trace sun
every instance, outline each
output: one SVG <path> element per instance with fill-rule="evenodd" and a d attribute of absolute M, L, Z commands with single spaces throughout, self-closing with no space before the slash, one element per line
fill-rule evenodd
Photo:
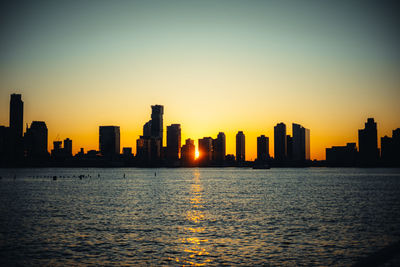
<path fill-rule="evenodd" d="M 195 153 L 195 159 L 198 159 L 200 155 L 200 153 L 196 148 Z"/>

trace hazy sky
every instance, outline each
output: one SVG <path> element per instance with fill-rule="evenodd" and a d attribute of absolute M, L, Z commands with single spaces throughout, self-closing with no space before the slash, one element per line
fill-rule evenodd
<path fill-rule="evenodd" d="M 39 120 L 45 121 L 49 130 L 49 151 L 58 135 L 59 139 L 72 138 L 74 153 L 81 147 L 98 150 L 98 125 L 117 125 L 121 127 L 121 146 L 135 147 L 135 141 L 141 133 L 143 124 L 150 119 L 151 104 L 164 104 L 164 130 L 167 125 L 179 122 L 182 126 L 182 141 L 189 137 L 196 140 L 205 136 L 216 137 L 219 131 L 225 132 L 227 137 L 227 153 L 235 153 L 235 133 L 240 130 L 245 132 L 247 160 L 256 158 L 256 137 L 262 134 L 270 136 L 270 154 L 273 155 L 273 126 L 280 122 L 286 123 L 290 134 L 292 121 L 311 129 L 311 158 L 325 159 L 325 147 L 357 141 L 357 129 L 362 128 L 367 117 L 374 117 L 378 123 L 378 136 L 390 135 L 393 129 L 400 127 L 400 36 L 399 9 L 395 4 L 385 1 L 163 1 L 13 1 L 0 3 L 0 125 L 8 125 L 10 93 L 21 93 L 24 103 L 24 123 Z"/>

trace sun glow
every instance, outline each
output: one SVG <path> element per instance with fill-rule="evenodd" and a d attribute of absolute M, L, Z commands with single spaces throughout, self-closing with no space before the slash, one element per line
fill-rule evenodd
<path fill-rule="evenodd" d="M 200 155 L 200 153 L 196 147 L 195 154 L 195 159 L 198 159 Z"/>

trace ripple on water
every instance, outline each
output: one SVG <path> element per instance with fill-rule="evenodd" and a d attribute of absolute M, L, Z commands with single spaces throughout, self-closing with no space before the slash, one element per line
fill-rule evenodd
<path fill-rule="evenodd" d="M 265 171 L 226 168 L 222 169 L 158 169 L 156 178 L 152 169 L 1 169 L 0 192 L 0 265 L 160 265 L 274 265 L 350 265 L 368 254 L 400 239 L 400 171 L 391 169 L 376 169 L 367 171 L 363 169 L 272 169 Z M 59 177 L 55 182 L 51 178 L 54 174 Z M 78 179 L 81 174 L 91 178 Z M 15 172 L 18 179 L 12 179 Z"/>

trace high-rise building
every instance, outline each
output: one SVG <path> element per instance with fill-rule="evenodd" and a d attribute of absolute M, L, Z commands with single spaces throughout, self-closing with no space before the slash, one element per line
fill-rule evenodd
<path fill-rule="evenodd" d="M 286 138 L 286 145 L 287 149 L 285 150 L 287 150 L 286 157 L 288 160 L 292 160 L 293 158 L 293 138 L 289 135 L 287 135 Z"/>
<path fill-rule="evenodd" d="M 264 135 L 260 135 L 262 136 L 257 137 L 257 161 L 265 161 L 269 159 L 269 138 Z"/>
<path fill-rule="evenodd" d="M 10 154 L 12 149 L 11 149 L 10 145 L 11 145 L 9 141 L 10 137 L 10 127 L 0 126 L 0 166 L 5 166 L 9 163 L 10 159 Z"/>
<path fill-rule="evenodd" d="M 381 158 L 384 163 L 388 163 L 392 165 L 400 166 L 400 128 L 397 129 L 392 131 L 392 137 L 385 136 L 381 138 Z"/>
<path fill-rule="evenodd" d="M 210 137 L 205 137 L 203 138 L 198 140 L 199 155 L 199 159 L 197 160 L 201 163 L 199 164 L 207 164 L 211 162 L 212 158 L 212 145 L 213 139 Z"/>
<path fill-rule="evenodd" d="M 226 138 L 224 133 L 220 131 L 216 139 L 213 139 L 213 161 L 217 162 L 218 163 L 223 163 L 225 159 L 226 149 Z"/>
<path fill-rule="evenodd" d="M 244 162 L 245 160 L 245 136 L 243 132 L 241 131 L 239 131 L 236 136 L 236 161 L 239 162 Z"/>
<path fill-rule="evenodd" d="M 72 140 L 68 138 L 67 137 L 64 141 L 64 151 L 66 155 L 71 156 L 72 156 Z"/>
<path fill-rule="evenodd" d="M 10 104 L 10 117 L 9 124 L 12 135 L 16 136 L 18 138 L 22 138 L 23 134 L 23 102 L 21 98 L 21 94 L 13 94 L 11 95 Z"/>
<path fill-rule="evenodd" d="M 164 107 L 161 105 L 152 105 L 151 108 L 152 108 L 151 121 L 151 136 L 153 137 L 160 138 L 161 140 L 161 148 L 163 144 L 163 119 Z"/>
<path fill-rule="evenodd" d="M 362 164 L 373 164 L 377 162 L 379 156 L 379 152 L 377 144 L 377 125 L 373 118 L 369 118 L 365 124 L 365 129 L 358 129 L 359 145 L 359 152 L 360 160 Z"/>
<path fill-rule="evenodd" d="M 146 137 L 151 137 L 151 120 L 146 123 L 145 124 L 143 127 L 143 136 Z"/>
<path fill-rule="evenodd" d="M 26 149 L 28 158 L 35 159 L 40 159 L 48 156 L 48 130 L 45 122 L 41 121 L 33 121 L 30 127 L 26 131 L 24 140 L 25 140 Z"/>
<path fill-rule="evenodd" d="M 282 122 L 277 124 L 274 128 L 274 159 L 279 161 L 286 160 L 287 155 L 286 130 L 286 125 Z"/>
<path fill-rule="evenodd" d="M 150 161 L 151 157 L 150 150 L 150 138 L 146 138 L 142 136 L 136 141 L 136 157 L 138 161 L 142 163 L 146 163 Z"/>
<path fill-rule="evenodd" d="M 186 139 L 186 141 L 185 145 L 182 146 L 181 153 L 181 159 L 184 164 L 188 164 L 189 165 L 194 163 L 195 159 L 195 149 L 194 140 L 188 139 Z"/>
<path fill-rule="evenodd" d="M 181 142 L 181 128 L 180 124 L 173 124 L 169 126 L 167 126 L 167 159 L 171 161 L 177 160 L 180 158 Z"/>
<path fill-rule="evenodd" d="M 292 125 L 292 136 L 293 134 L 292 141 L 293 139 L 292 146 L 293 160 L 297 161 L 301 161 L 310 160 L 310 130 L 298 124 L 294 123 Z"/>
<path fill-rule="evenodd" d="M 103 156 L 108 157 L 114 157 L 120 154 L 120 127 L 118 126 L 100 126 L 99 129 L 99 146 L 100 152 Z"/>

